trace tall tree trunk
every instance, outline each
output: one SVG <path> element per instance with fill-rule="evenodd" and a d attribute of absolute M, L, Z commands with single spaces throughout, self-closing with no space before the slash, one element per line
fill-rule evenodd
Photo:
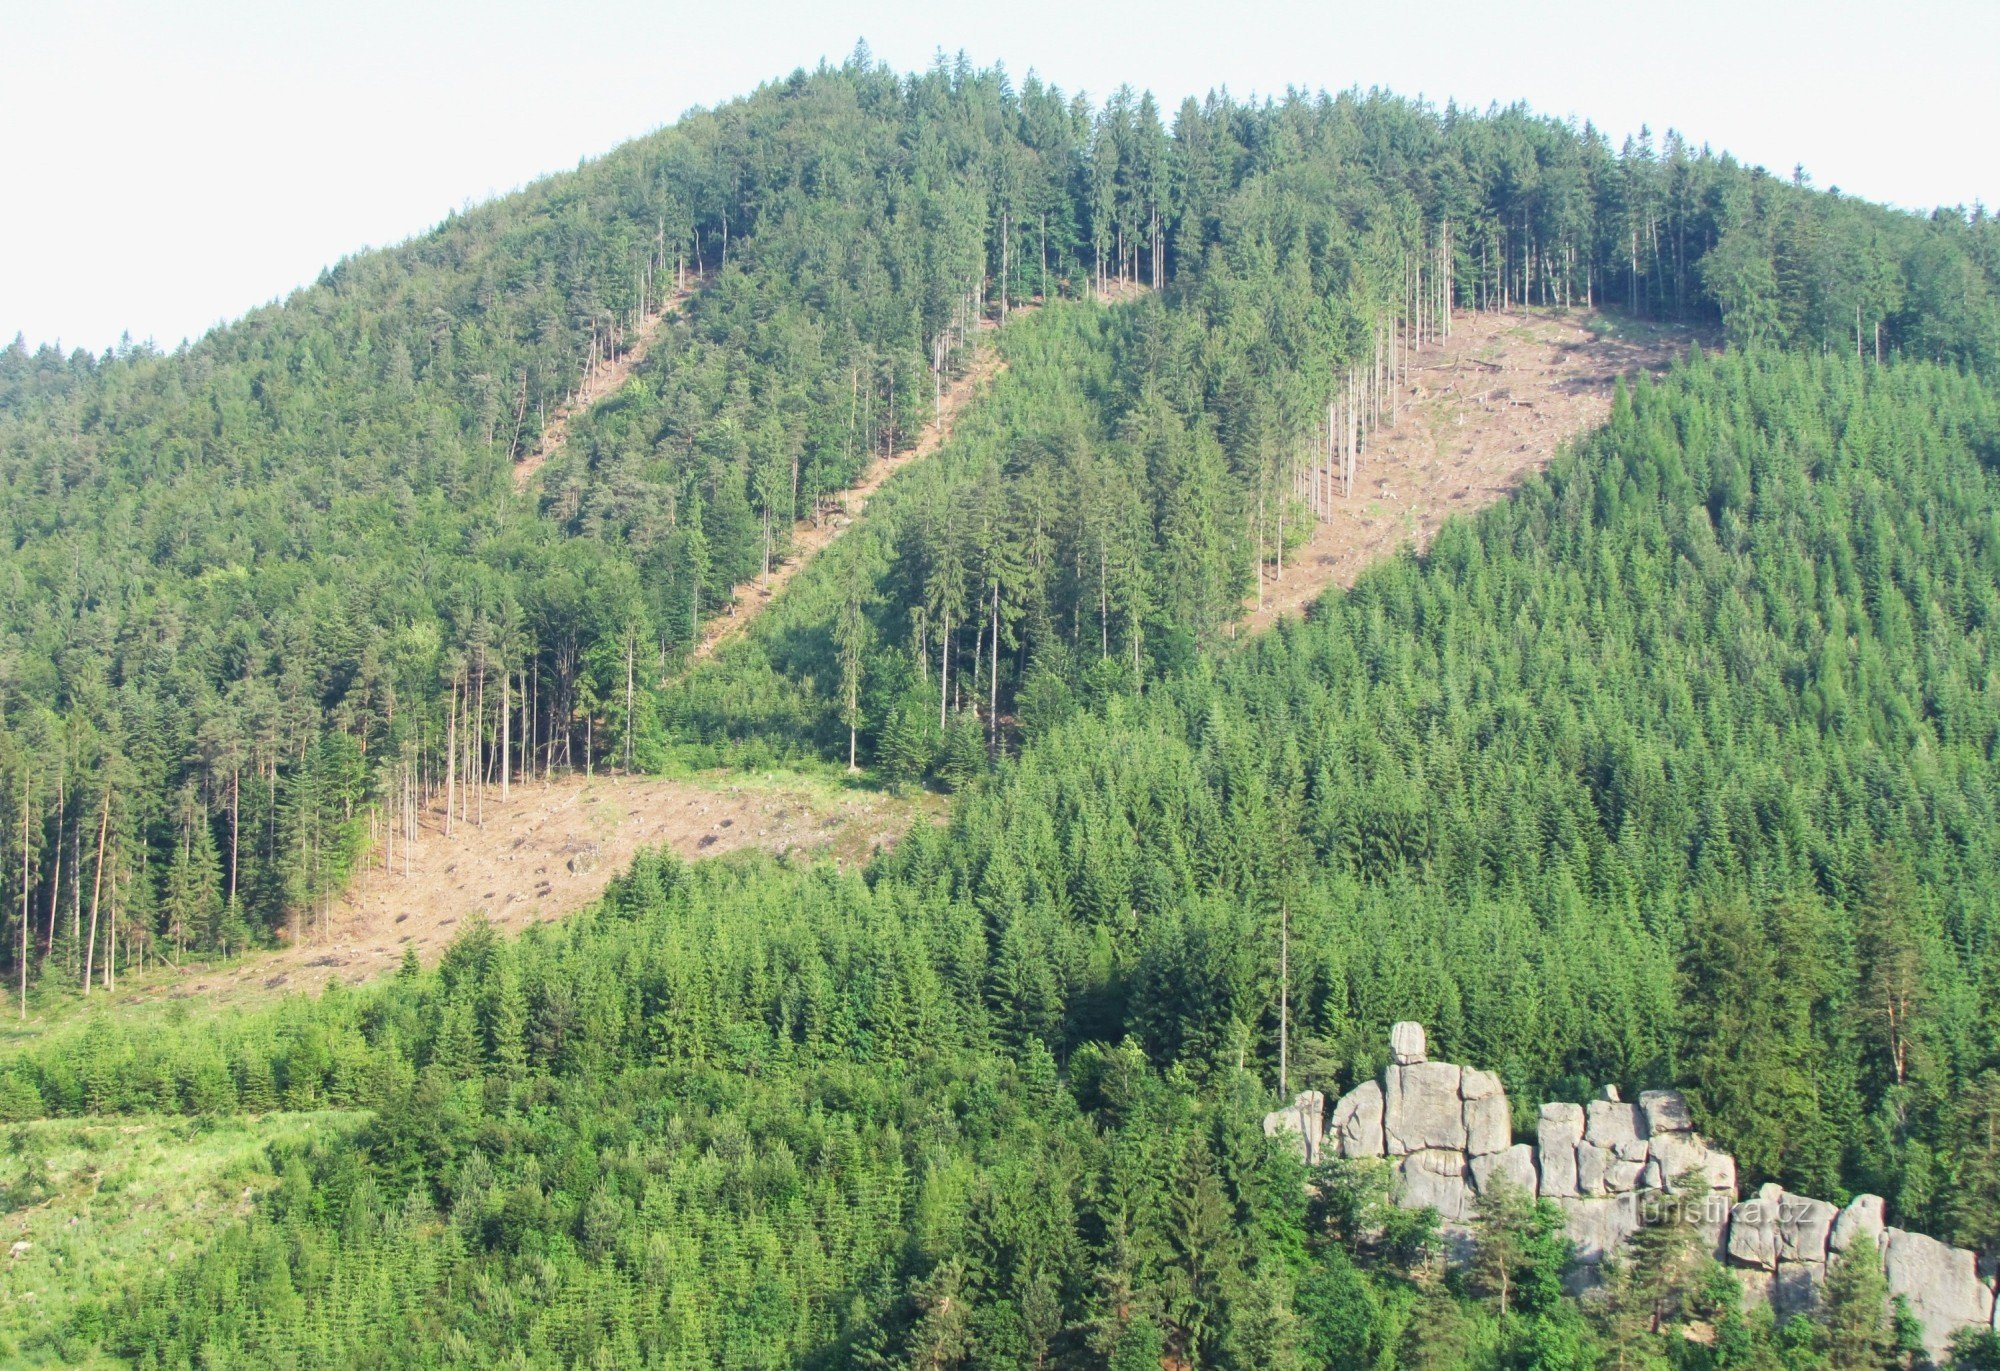
<path fill-rule="evenodd" d="M 1280 988 L 1280 1037 L 1279 1086 L 1281 1103 L 1290 1098 L 1288 1069 L 1289 1061 L 1289 920 L 1288 903 L 1281 903 Z"/>
<path fill-rule="evenodd" d="M 100 828 L 92 897 L 88 940 L 85 944 L 82 989 L 86 997 L 90 992 L 94 963 L 94 955 L 104 874 L 106 843 L 111 802 L 111 790 L 107 782 L 101 814 Z"/>
<path fill-rule="evenodd" d="M 456 673 L 452 679 L 448 718 L 445 773 L 446 788 L 444 822 L 444 835 L 447 839 L 452 837 L 456 798 L 456 775 L 458 705 L 457 690 L 458 683 Z"/>
<path fill-rule="evenodd" d="M 108 992 L 115 989 L 117 921 L 117 865 L 114 860 L 110 877 L 110 893 L 106 942 L 106 959 L 102 974 L 103 988 Z"/>
<path fill-rule="evenodd" d="M 53 950 L 60 899 L 63 849 L 62 842 L 66 800 L 65 787 L 66 783 L 65 768 L 59 769 L 57 800 L 55 812 L 54 867 L 49 899 L 46 940 L 43 954 L 44 964 Z"/>
<path fill-rule="evenodd" d="M 19 974 L 20 1017 L 24 1022 L 27 1018 L 28 974 L 30 914 L 30 853 L 29 828 L 30 794 L 28 776 L 24 767 L 21 809 L 21 878 Z"/>
<path fill-rule="evenodd" d="M 502 676 L 502 686 L 499 713 L 499 756 L 501 799 L 503 806 L 510 802 L 511 760 L 511 704 L 510 697 L 511 669 L 504 669 Z"/>
<path fill-rule="evenodd" d="M 942 730 L 946 725 L 950 691 L 950 670 L 949 663 L 951 624 L 948 610 L 942 615 L 940 637 L 940 725 Z"/>

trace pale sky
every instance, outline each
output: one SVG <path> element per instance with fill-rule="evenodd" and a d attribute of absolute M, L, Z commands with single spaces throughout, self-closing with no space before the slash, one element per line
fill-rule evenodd
<path fill-rule="evenodd" d="M 1165 106 L 1224 85 L 1238 97 L 1369 85 L 1478 107 L 1523 98 L 1542 112 L 1591 120 L 1613 135 L 1669 127 L 1781 173 L 1802 162 L 1815 184 L 1912 207 L 2000 201 L 1994 113 L 2000 74 L 2000 1 L 1684 0 L 1676 5 L 1428 0 L 1424 4 L 1006 0 L 985 5 L 714 0 L 700 3 L 377 0 L 0 0 L 0 337 L 102 349 L 125 332 L 169 346 L 309 281 L 344 254 L 417 234 L 457 205 L 488 198 L 803 66 L 845 57 L 859 37 L 899 71 L 925 67 L 940 48 L 1100 97 L 1122 82 L 1153 90 Z"/>

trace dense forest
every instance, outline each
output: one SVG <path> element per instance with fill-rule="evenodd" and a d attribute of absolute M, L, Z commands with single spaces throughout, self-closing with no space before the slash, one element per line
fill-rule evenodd
<path fill-rule="evenodd" d="M 2000 230 L 1982 213 L 1897 214 L 1666 139 L 1608 140 L 1522 110 L 1444 111 L 1374 92 L 1160 109 L 1125 90 L 1100 107 L 963 63 L 901 78 L 857 52 L 462 216 L 172 354 L 0 353 L 0 784 L 9 984 L 42 1008 L 139 959 L 224 954 L 307 929 L 359 863 L 391 853 L 412 813 L 550 770 L 819 758 L 958 794 L 949 828 L 921 826 L 862 874 L 791 862 L 641 860 L 590 913 L 510 940 L 475 924 L 443 959 L 376 985 L 201 1016 L 75 1016 L 0 1058 L 0 1119 L 365 1110 L 355 1130 L 273 1152 L 271 1193 L 141 1286 L 37 1332 L 30 1355 L 190 1365 L 1847 1367 L 1909 1365 L 1915 1352 L 1862 1273 L 1840 1278 L 1816 1320 L 1751 1311 L 1676 1214 L 1648 1227 L 1595 1302 L 1565 1299 L 1560 1218 L 1501 1196 L 1479 1215 L 1470 1263 L 1446 1264 L 1435 1218 L 1391 1209 L 1379 1170 L 1335 1163 L 1312 1176 L 1256 1127 L 1276 1088 L 1282 1003 L 1292 1082 L 1336 1092 L 1379 1070 L 1390 1020 L 1423 1018 L 1443 1052 L 1495 1065 L 1521 1115 L 1604 1082 L 1681 1086 L 1750 1182 L 1886 1196 L 1892 1221 L 2000 1254 L 2000 683 L 1992 634 L 2000 597 Z M 1235 640 L 1240 607 L 1304 531 L 1294 478 L 1341 386 L 1459 309 L 1601 307 L 1706 326 L 1725 344 L 1620 392 L 1609 423 L 1515 495 L 1261 639 Z M 697 633 L 878 455 L 908 447 L 973 347 L 1008 365 L 935 459 L 913 468 L 729 650 L 688 671 Z M 645 363 L 517 492 L 514 474 L 569 393 L 674 298 Z M 32 1134 L 16 1129 L 8 1205 L 32 1203 Z"/>
<path fill-rule="evenodd" d="M 356 1138 L 287 1157 L 270 1208 L 100 1320 L 110 1348 L 175 1365 L 210 1347 L 253 1361 L 590 1360 L 668 1365 L 1215 1365 L 1582 1365 L 1633 1340 L 1680 1365 L 1889 1365 L 1825 1358 L 1835 1332 L 1744 1313 L 1669 1223 L 1602 1306 L 1557 1297 L 1562 1246 L 1533 1211 L 1490 1216 L 1493 1249 L 1520 1270 L 1521 1308 L 1438 1266 L 1436 1233 L 1396 1227 L 1367 1168 L 1337 1163 L 1308 1208 L 1297 1171 L 1254 1127 L 1274 1076 L 1281 912 L 1288 921 L 1299 1078 L 1337 1090 L 1378 1068 L 1387 1019 L 1420 1012 L 1450 1049 L 1498 1063 L 1520 1109 L 1600 1079 L 1683 1084 L 1746 1170 L 1835 1196 L 1876 1189 L 1898 1217 L 1988 1251 L 2000 1245 L 2000 1034 L 1993 993 L 1996 702 L 1988 621 L 2000 601 L 2000 406 L 1976 379 L 1930 365 L 1730 353 L 1621 400 L 1610 426 L 1510 503 L 1451 529 L 1425 560 L 1384 564 L 1308 624 L 1052 722 L 936 835 L 919 829 L 863 880 L 822 869 L 643 861 L 592 914 L 509 943 L 475 927 L 432 973 L 164 1032 L 92 1020 L 19 1057 L 0 1085 L 11 1115 L 364 1106 L 375 1112 Z M 1729 1335 L 1699 1352 L 1678 1331 L 1694 1321 Z"/>

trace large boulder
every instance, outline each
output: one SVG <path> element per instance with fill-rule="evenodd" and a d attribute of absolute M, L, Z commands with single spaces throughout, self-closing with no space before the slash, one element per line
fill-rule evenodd
<path fill-rule="evenodd" d="M 1613 1194 L 1621 1194 L 1638 1190 L 1645 1170 L 1645 1162 L 1635 1160 L 1625 1160 L 1614 1153 L 1611 1160 L 1604 1166 L 1604 1189 Z"/>
<path fill-rule="evenodd" d="M 1390 1038 L 1393 1065 L 1404 1066 L 1422 1064 L 1427 1061 L 1427 1041 L 1425 1029 L 1421 1023 L 1410 1021 L 1400 1021 L 1392 1026 Z"/>
<path fill-rule="evenodd" d="M 1291 1136 L 1295 1141 L 1302 1159 L 1309 1164 L 1317 1163 L 1321 1158 L 1321 1146 L 1324 1097 L 1320 1091 L 1306 1091 L 1299 1094 L 1292 1105 L 1266 1115 L 1262 1123 L 1266 1137 Z"/>
<path fill-rule="evenodd" d="M 1953 1331 L 1969 1325 L 1991 1327 L 1994 1315 L 1994 1293 L 1979 1279 L 1974 1254 L 1921 1234 L 1891 1228 L 1885 1229 L 1884 1266 L 1891 1298 L 1904 1296 L 1921 1327 L 1924 1345 L 1934 1359 L 1943 1357 Z"/>
<path fill-rule="evenodd" d="M 1577 1187 L 1580 1196 L 1601 1196 L 1608 1192 L 1607 1173 L 1617 1159 L 1614 1150 L 1585 1141 L 1576 1147 Z"/>
<path fill-rule="evenodd" d="M 1387 1153 L 1397 1156 L 1424 1150 L 1464 1150 L 1466 1142 L 1461 1096 L 1461 1068 L 1447 1063 L 1420 1063 L 1389 1067 L 1385 1073 L 1384 1131 Z"/>
<path fill-rule="evenodd" d="M 1839 1212 L 1835 1206 L 1825 1201 L 1787 1193 L 1782 1199 L 1777 1232 L 1779 1261 L 1823 1263 L 1827 1260 L 1829 1234 Z"/>
<path fill-rule="evenodd" d="M 1854 1197 L 1836 1219 L 1828 1239 L 1831 1253 L 1844 1253 L 1864 1236 L 1874 1241 L 1879 1251 L 1882 1245 L 1885 1228 L 1885 1201 L 1879 1196 L 1864 1194 Z"/>
<path fill-rule="evenodd" d="M 1668 1132 L 1653 1135 L 1648 1141 L 1650 1152 L 1645 1185 L 1674 1193 L 1703 1184 L 1711 1194 L 1735 1199 L 1736 1176 L 1733 1158 L 1728 1154 L 1711 1150 L 1700 1136 L 1692 1133 Z"/>
<path fill-rule="evenodd" d="M 1576 1150 L 1584 1131 L 1584 1111 L 1581 1105 L 1561 1102 L 1542 1104 L 1537 1129 L 1537 1144 L 1540 1166 L 1541 1194 L 1553 1198 L 1570 1198 L 1579 1195 Z"/>
<path fill-rule="evenodd" d="M 1405 1154 L 1395 1166 L 1397 1202 L 1403 1207 L 1413 1209 L 1427 1207 L 1434 1209 L 1446 1224 L 1464 1224 L 1472 1215 L 1471 1193 L 1466 1183 L 1466 1162 L 1462 1151 L 1443 1149 L 1421 1149 Z"/>
<path fill-rule="evenodd" d="M 1512 1141 L 1511 1115 L 1502 1084 L 1496 1074 L 1467 1067 L 1461 1073 L 1461 1092 L 1467 1152 L 1475 1156 L 1498 1153 L 1509 1147 Z"/>
<path fill-rule="evenodd" d="M 1497 1178 L 1511 1183 L 1532 1197 L 1539 1193 L 1535 1148 L 1528 1144 L 1517 1144 L 1501 1150 L 1473 1157 L 1470 1162 L 1470 1173 L 1475 1190 L 1482 1195 L 1489 1193 Z"/>
<path fill-rule="evenodd" d="M 1693 1123 L 1691 1111 L 1682 1092 L 1671 1090 L 1652 1090 L 1640 1092 L 1639 1109 L 1644 1121 L 1646 1137 L 1658 1137 L 1663 1134 L 1693 1132 Z"/>
<path fill-rule="evenodd" d="M 1739 1202 L 1732 1210 L 1726 1252 L 1732 1264 L 1775 1272 L 1778 1258 L 1778 1220 L 1784 1193 L 1781 1187 L 1768 1183 L 1760 1188 L 1756 1196 Z"/>
<path fill-rule="evenodd" d="M 1383 1090 L 1378 1082 L 1370 1080 L 1343 1095 L 1336 1104 L 1332 1118 L 1332 1130 L 1341 1156 L 1349 1158 L 1381 1157 L 1385 1150 L 1383 1127 L 1384 1107 Z"/>
<path fill-rule="evenodd" d="M 1640 1121 L 1637 1105 L 1613 1100 L 1595 1100 L 1588 1103 L 1585 1136 L 1588 1141 L 1603 1147 L 1615 1148 L 1620 1144 L 1638 1139 Z"/>

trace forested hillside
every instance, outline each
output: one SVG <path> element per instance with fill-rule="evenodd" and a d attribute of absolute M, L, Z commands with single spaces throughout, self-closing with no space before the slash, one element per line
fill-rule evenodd
<path fill-rule="evenodd" d="M 563 1365 L 1214 1368 L 1912 1365 L 1875 1287 L 1831 1278 L 1821 1316 L 1778 1324 L 1672 1223 L 1651 1226 L 1593 1302 L 1565 1298 L 1560 1217 L 1493 1202 L 1453 1266 L 1432 1216 L 1393 1210 L 1366 1166 L 1306 1171 L 1257 1127 L 1281 1079 L 1335 1092 L 1376 1073 L 1391 1020 L 1422 1018 L 1442 1055 L 1494 1064 L 1518 1111 L 1608 1082 L 1685 1088 L 1702 1130 L 1763 1178 L 1831 1199 L 1878 1191 L 1894 1221 L 2000 1257 L 2000 671 L 2000 230 L 1983 213 L 1895 214 L 1667 140 L 1626 144 L 1514 108 L 1472 115 L 1371 93 L 1159 109 L 1127 90 L 1102 106 L 962 64 L 903 79 L 858 52 L 467 214 L 171 355 L 0 354 L 0 784 L 9 983 L 51 1026 L 0 1053 L 0 1211 L 29 1222 L 59 1188 L 98 1189 L 78 1120 L 166 1117 L 192 1143 L 215 1117 L 297 1111 L 236 1169 L 242 1212 L 114 1283 L 90 1226 L 35 1239 L 61 1309 L 0 1300 L 0 1357 L 173 1366 Z M 955 793 L 953 814 L 856 872 L 801 860 L 640 858 L 594 909 L 507 939 L 474 919 L 436 967 L 249 1007 L 54 1012 L 114 959 L 239 952 L 309 921 L 412 814 L 536 772 L 813 758 Z M 1257 639 L 1234 632 L 1243 599 L 1304 532 L 1299 467 L 1332 440 L 1327 407 L 1460 310 L 1604 308 L 1709 327 L 1729 343 L 1618 393 L 1608 425 L 1498 504 Z M 909 447 L 984 322 L 1007 367 L 933 457 L 904 471 L 743 637 L 699 664 L 689 645 L 878 454 Z M 513 472 L 578 379 L 682 286 L 693 290 L 620 393 L 577 415 L 523 494 Z"/>
<path fill-rule="evenodd" d="M 901 79 L 858 55 L 843 66 L 795 76 L 446 223 L 406 246 L 345 260 L 314 286 L 171 355 L 0 353 L 0 653 L 7 861 L 26 873 L 32 971 L 73 983 L 85 962 L 244 946 L 322 910 L 362 850 L 461 779 L 480 787 L 535 768 L 652 764 L 683 734 L 651 689 L 708 614 L 878 448 L 908 444 L 974 318 L 1121 278 L 1164 288 L 1170 300 L 1124 343 L 1116 404 L 1090 421 L 1118 435 L 1005 501 L 1014 517 L 1052 500 L 1078 516 L 1060 581 L 1040 549 L 948 519 L 906 562 L 898 610 L 928 601 L 922 628 L 899 616 L 885 642 L 972 659 L 992 618 L 1015 650 L 999 693 L 1010 699 L 1036 667 L 1080 687 L 1088 618 L 1101 648 L 1157 670 L 1211 646 L 1259 555 L 1275 556 L 1293 461 L 1332 385 L 1421 289 L 1464 306 L 1614 302 L 1647 314 L 1719 320 L 1732 338 L 1991 365 L 2000 357 L 2000 234 L 1984 217 L 1902 215 L 1788 184 L 1670 138 L 1612 149 L 1601 135 L 1511 109 L 1476 115 L 1373 94 L 1185 104 L 1167 120 L 1149 99 L 1120 90 L 1099 110 L 1042 85 L 960 65 Z M 508 473 L 577 378 L 692 272 L 705 284 L 626 393 L 584 420 L 529 502 L 512 495 Z M 1442 246 L 1446 275 L 1412 276 Z"/>
<path fill-rule="evenodd" d="M 109 1311 L 107 1347 L 174 1365 L 208 1345 L 263 1363 L 309 1349 L 332 1362 L 606 1357 L 625 1364 L 1152 1365 L 1163 1354 L 1210 1366 L 1346 1365 L 1369 1348 L 1424 1365 L 1500 1365 L 1647 1338 L 1686 1361 L 1679 1318 L 1734 1330 L 1704 1365 L 1808 1364 L 1817 1334 L 1764 1328 L 1687 1270 L 1682 1311 L 1652 1335 L 1543 1294 L 1504 1314 L 1479 1287 L 1437 1283 L 1421 1231 L 1383 1243 L 1355 1215 L 1302 1208 L 1297 1173 L 1253 1127 L 1275 1071 L 1281 917 L 1288 926 L 1296 1078 L 1336 1089 L 1374 1072 L 1387 1018 L 1422 1012 L 1448 1048 L 1494 1060 L 1523 1108 L 1596 1079 L 1683 1084 L 1751 1177 L 1888 1194 L 1895 1217 L 1991 1250 L 2000 1186 L 1987 1139 L 1996 1126 L 1993 613 L 2000 598 L 2000 407 L 1978 381 L 1932 366 L 1731 354 L 1621 401 L 1609 428 L 1511 503 L 1449 530 L 1426 561 L 1384 565 L 1310 623 L 1053 727 L 938 835 L 914 834 L 864 882 L 819 871 L 642 862 L 595 914 L 506 943 L 474 931 L 431 973 L 412 967 L 382 988 L 132 1039 L 104 1020 L 22 1057 L 3 1079 L 10 1112 L 373 1107 L 357 1139 L 285 1157 L 272 1205 L 181 1269 Z M 1552 1281 L 1550 1246 L 1514 1258 Z"/>

